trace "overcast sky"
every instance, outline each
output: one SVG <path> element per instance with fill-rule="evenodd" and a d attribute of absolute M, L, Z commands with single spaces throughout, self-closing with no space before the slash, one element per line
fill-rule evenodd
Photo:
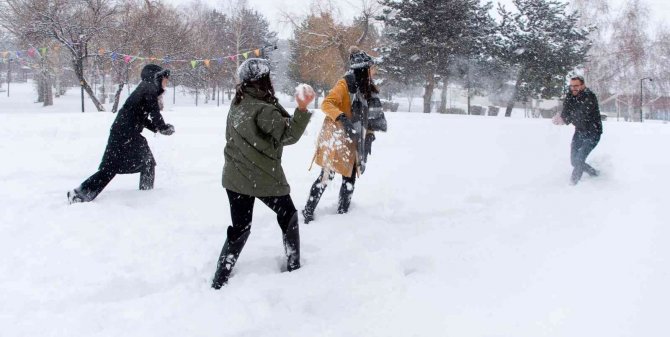
<path fill-rule="evenodd" d="M 282 11 L 297 14 L 304 14 L 308 12 L 312 0 L 247 0 L 248 5 L 262 13 L 270 22 L 272 29 L 278 32 L 281 38 L 289 38 L 291 35 L 291 28 L 287 25 L 281 23 Z M 641 0 L 650 6 L 651 10 L 651 20 L 650 24 L 655 25 L 661 22 L 667 22 L 670 17 L 670 0 Z M 341 8 L 343 19 L 349 19 L 357 14 L 360 10 L 359 4 L 362 0 L 333 0 L 333 2 Z M 201 0 L 204 2 L 216 6 L 235 0 Z M 614 8 L 618 8 L 627 0 L 609 0 Z M 189 3 L 190 0 L 185 1 L 181 0 L 168 0 L 170 3 L 179 4 Z M 513 0 L 494 0 L 493 2 L 500 2 L 504 4 L 511 4 Z"/>

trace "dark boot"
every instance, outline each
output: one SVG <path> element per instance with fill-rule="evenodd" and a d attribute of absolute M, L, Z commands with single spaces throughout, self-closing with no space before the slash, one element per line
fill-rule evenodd
<path fill-rule="evenodd" d="M 283 234 L 283 240 L 285 251 L 287 258 L 287 269 L 289 272 L 300 268 L 300 244 L 299 229 L 298 216 L 296 212 L 291 219 L 288 225 L 286 230 Z"/>
<path fill-rule="evenodd" d="M 82 203 L 86 201 L 84 197 L 85 196 L 82 196 L 78 188 L 72 190 L 67 192 L 67 197 L 69 204 L 78 203 Z"/>
<path fill-rule="evenodd" d="M 577 167 L 576 166 L 573 170 L 570 181 L 571 185 L 576 185 L 580 180 L 583 174 L 583 170 L 581 168 Z"/>
<path fill-rule="evenodd" d="M 304 219 L 304 223 L 307 224 L 314 220 L 314 212 L 319 202 L 322 195 L 327 187 L 327 183 L 324 181 L 323 176 L 325 173 L 322 172 L 318 179 L 314 182 L 310 190 L 310 194 L 305 206 L 302 212 Z M 328 177 L 328 181 L 332 179 L 332 176 Z"/>
<path fill-rule="evenodd" d="M 338 207 L 337 214 L 345 214 L 348 212 L 351 202 L 352 197 L 354 190 L 354 185 L 346 182 L 342 184 L 340 190 L 338 203 Z"/>
<path fill-rule="evenodd" d="M 599 176 L 599 172 L 591 166 L 587 164 L 584 164 L 584 172 L 585 172 L 592 177 L 596 177 Z"/>
<path fill-rule="evenodd" d="M 155 173 L 155 166 L 153 165 L 148 165 L 140 174 L 140 178 L 139 189 L 142 190 L 149 190 L 153 189 L 154 185 Z"/>
<path fill-rule="evenodd" d="M 250 231 L 246 231 L 239 237 L 234 242 L 227 239 L 222 249 L 217 265 L 217 269 L 212 284 L 212 288 L 219 289 L 227 282 L 232 270 L 250 234 Z"/>

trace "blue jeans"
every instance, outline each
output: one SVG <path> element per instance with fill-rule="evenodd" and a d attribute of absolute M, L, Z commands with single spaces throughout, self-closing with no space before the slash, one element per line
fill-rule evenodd
<path fill-rule="evenodd" d="M 597 145 L 600 139 L 601 134 L 592 132 L 587 132 L 576 130 L 572 140 L 571 149 L 571 163 L 574 168 L 572 175 L 572 182 L 574 183 L 578 182 L 585 171 L 591 175 L 597 175 L 597 171 L 585 162 L 585 161 L 588 156 Z"/>

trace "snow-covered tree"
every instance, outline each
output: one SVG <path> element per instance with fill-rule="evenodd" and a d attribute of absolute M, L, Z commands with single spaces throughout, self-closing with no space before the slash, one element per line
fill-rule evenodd
<path fill-rule="evenodd" d="M 384 0 L 380 2 L 385 6 L 384 13 L 380 18 L 386 24 L 385 35 L 388 44 L 381 49 L 384 61 L 383 69 L 390 74 L 394 74 L 397 79 L 406 83 L 422 83 L 424 90 L 424 113 L 430 113 L 433 92 L 441 79 L 445 84 L 450 75 L 450 71 L 458 60 L 475 58 L 482 53 L 487 53 L 487 43 L 494 32 L 494 24 L 488 12 L 491 7 L 490 3 L 481 4 L 479 0 L 419 0 L 405 1 Z M 446 95 L 442 99 L 441 110 L 446 109 Z"/>
<path fill-rule="evenodd" d="M 509 117 L 516 102 L 538 97 L 547 98 L 560 96 L 565 90 L 565 77 L 576 67 L 584 63 L 590 44 L 588 37 L 590 30 L 585 28 L 580 28 L 577 24 L 579 17 L 576 12 L 570 12 L 566 9 L 567 5 L 559 1 L 553 0 L 513 0 L 515 11 L 509 11 L 503 6 L 499 4 L 498 11 L 502 21 L 501 26 L 504 48 L 502 59 L 517 72 L 513 92 L 509 99 L 505 115 Z"/>

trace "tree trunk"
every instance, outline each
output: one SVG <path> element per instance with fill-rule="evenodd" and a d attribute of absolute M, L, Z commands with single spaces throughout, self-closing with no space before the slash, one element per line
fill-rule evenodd
<path fill-rule="evenodd" d="M 428 76 L 426 85 L 424 87 L 425 90 L 423 98 L 424 99 L 423 106 L 423 112 L 426 113 L 430 113 L 431 111 L 431 101 L 434 88 L 435 84 L 434 76 L 432 73 Z"/>
<path fill-rule="evenodd" d="M 439 112 L 443 114 L 447 112 L 447 96 L 448 82 L 446 78 L 443 81 L 443 87 L 441 93 L 441 99 L 440 103 Z"/>
<path fill-rule="evenodd" d="M 505 114 L 505 117 L 511 117 L 511 114 L 514 107 L 515 103 L 517 100 L 518 89 L 521 83 L 522 79 L 522 74 L 521 72 L 516 76 L 518 76 L 515 85 L 512 96 L 508 102 Z"/>
<path fill-rule="evenodd" d="M 43 106 L 52 106 L 53 104 L 53 92 L 52 88 L 51 77 L 47 71 L 44 71 L 42 75 L 43 79 L 43 96 L 44 100 L 43 102 Z"/>
<path fill-rule="evenodd" d="M 84 74 L 83 59 L 79 59 L 74 61 L 74 66 L 75 74 L 80 82 L 80 84 L 88 95 L 98 111 L 104 111 L 104 106 L 100 103 L 87 80 L 85 79 Z"/>
<path fill-rule="evenodd" d="M 43 103 L 44 101 L 44 91 L 45 93 L 44 86 L 44 81 L 43 74 L 40 74 L 40 77 L 39 75 L 36 82 L 37 90 L 37 95 L 38 95 L 37 99 L 37 103 Z"/>
<path fill-rule="evenodd" d="M 124 82 L 120 82 L 122 83 L 119 83 L 118 87 L 115 93 L 113 106 L 112 109 L 112 113 L 116 113 L 118 108 L 120 97 L 122 91 L 124 87 Z"/>
<path fill-rule="evenodd" d="M 106 103 L 107 97 L 105 82 L 105 75 L 104 72 L 102 76 L 101 89 L 101 103 L 104 104 Z"/>

